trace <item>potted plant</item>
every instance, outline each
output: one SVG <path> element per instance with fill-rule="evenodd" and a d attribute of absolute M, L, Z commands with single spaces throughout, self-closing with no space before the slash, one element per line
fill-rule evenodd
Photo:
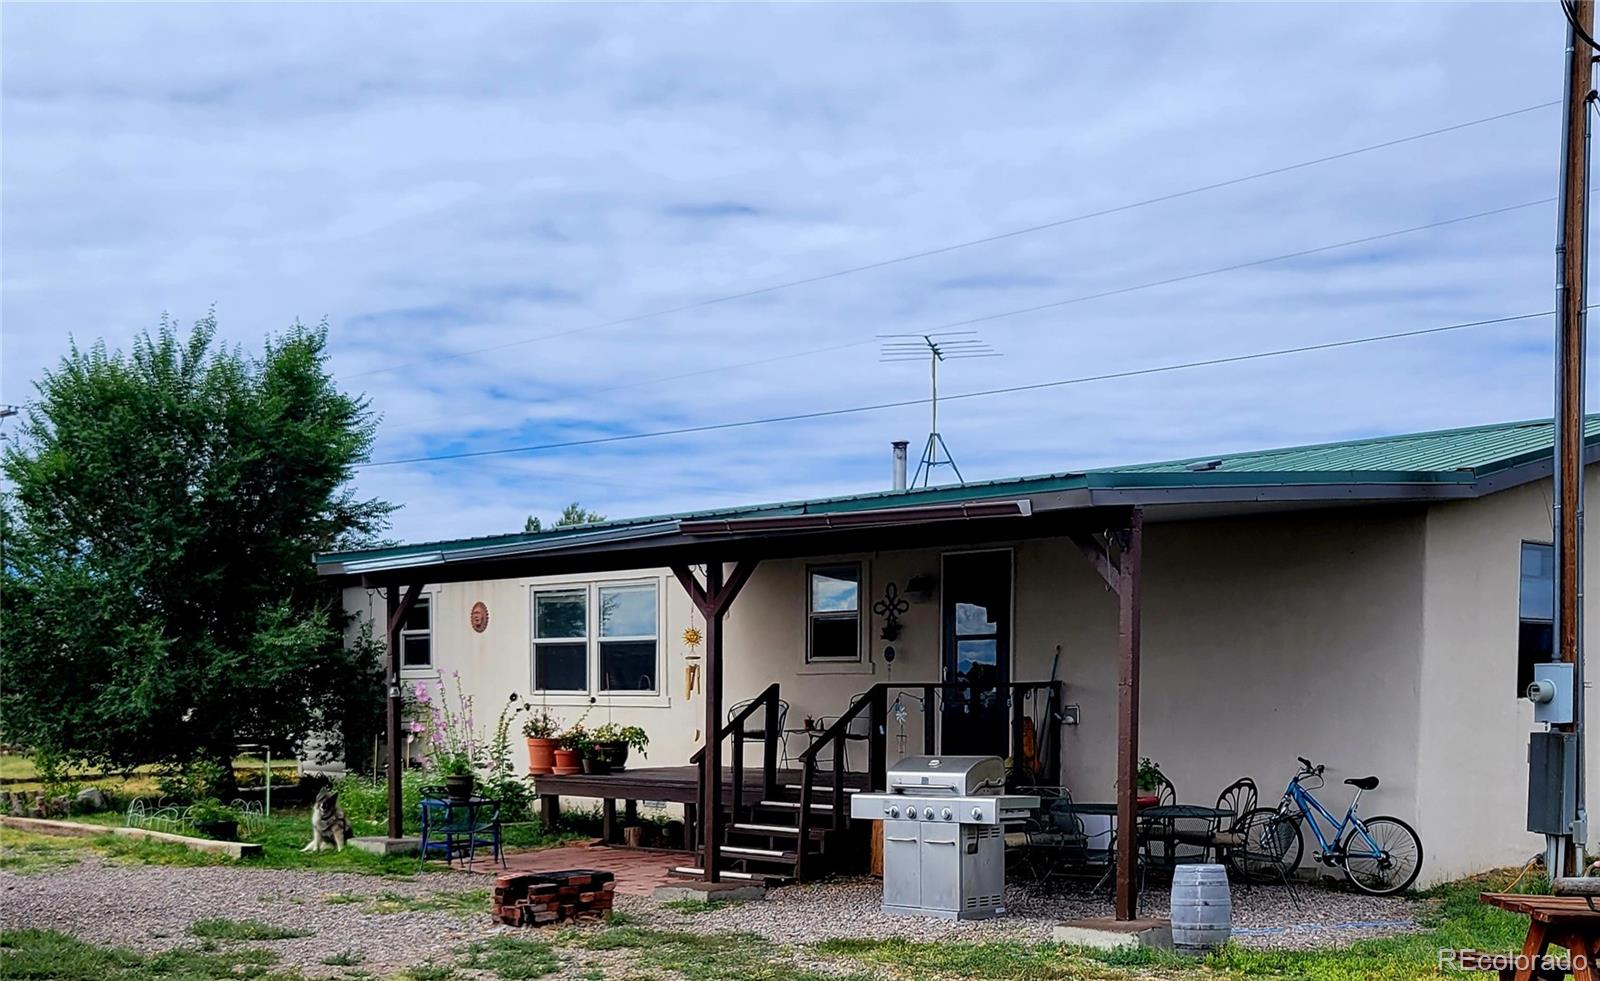
<path fill-rule="evenodd" d="M 529 773 L 535 775 L 551 773 L 555 766 L 555 753 L 561 728 L 559 722 L 544 708 L 535 709 L 530 705 L 525 708 L 528 715 L 521 728 L 526 741 L 529 760 Z"/>
<path fill-rule="evenodd" d="M 593 743 L 588 731 L 580 721 L 567 728 L 558 738 L 558 745 L 554 752 L 554 774 L 569 774 L 585 772 L 583 762 L 585 752 Z"/>
<path fill-rule="evenodd" d="M 206 798 L 195 803 L 190 810 L 190 820 L 196 832 L 204 837 L 226 841 L 238 841 L 239 815 L 237 811 L 224 805 L 217 798 Z"/>
<path fill-rule="evenodd" d="M 424 683 L 417 685 L 417 703 L 426 710 L 428 744 L 427 769 L 442 777 L 448 795 L 454 800 L 468 800 L 473 796 L 477 772 L 482 764 L 482 749 L 477 738 L 473 718 L 472 697 L 461 692 L 457 672 L 457 704 L 453 709 L 445 697 L 443 686 L 439 686 L 437 703 L 430 696 Z"/>
<path fill-rule="evenodd" d="M 594 730 L 592 737 L 598 757 L 613 770 L 623 770 L 627 762 L 630 750 L 637 750 L 643 756 L 647 755 L 644 750 L 649 741 L 646 732 L 640 726 L 619 726 L 613 723 L 607 723 Z"/>
<path fill-rule="evenodd" d="M 1159 790 L 1167 781 L 1158 764 L 1147 757 L 1140 760 L 1136 776 L 1136 803 L 1141 807 L 1155 806 L 1159 802 Z"/>

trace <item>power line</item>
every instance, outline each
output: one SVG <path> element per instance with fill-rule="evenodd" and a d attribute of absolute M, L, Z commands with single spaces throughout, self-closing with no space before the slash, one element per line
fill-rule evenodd
<path fill-rule="evenodd" d="M 1555 311 L 1532 313 L 1257 352 L 1092 375 L 942 396 L 947 401 L 997 396 L 1142 376 L 1356 346 L 1363 344 L 1430 335 L 1551 316 Z M 637 433 L 631 433 L 567 441 L 371 462 L 358 465 L 358 469 L 417 464 L 588 446 L 834 417 L 929 404 L 929 399 L 910 399 L 874 404 Z"/>
<path fill-rule="evenodd" d="M 1076 296 L 1027 307 L 998 312 L 964 320 L 945 323 L 928 329 L 933 332 L 1013 317 L 1114 296 L 1122 295 L 1336 250 L 1508 213 L 1555 202 L 1554 196 L 1361 237 L 1155 280 Z M 861 339 L 801 350 L 611 386 L 591 391 L 593 395 L 662 383 L 815 355 L 857 348 L 872 343 L 872 339 Z"/>
<path fill-rule="evenodd" d="M 425 360 L 402 362 L 351 374 L 347 378 L 361 377 L 497 351 L 585 332 L 619 326 L 749 298 L 932 257 L 1146 207 L 1328 163 L 1530 113 L 1560 104 L 1557 99 L 1455 124 L 1168 193 L 1019 228 L 809 276 L 761 286 L 583 326 L 568 328 L 518 340 L 468 350 L 436 353 Z"/>

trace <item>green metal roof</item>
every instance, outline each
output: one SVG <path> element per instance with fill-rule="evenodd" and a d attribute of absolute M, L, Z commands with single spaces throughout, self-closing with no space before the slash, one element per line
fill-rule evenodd
<path fill-rule="evenodd" d="M 1547 420 L 1497 424 L 1355 440 L 1109 468 L 1102 472 L 1131 473 L 1187 472 L 1192 465 L 1218 460 L 1222 462 L 1213 472 L 1245 472 L 1370 471 L 1440 472 L 1492 470 L 1521 463 L 1527 458 L 1548 454 L 1552 448 L 1552 423 Z M 1600 436 L 1600 414 L 1586 418 L 1586 438 Z"/>
<path fill-rule="evenodd" d="M 898 508 L 1069 491 L 1124 490 L 1222 489 L 1235 486 L 1404 485 L 1476 484 L 1481 478 L 1549 456 L 1553 445 L 1552 422 L 1535 420 L 1228 454 L 1213 454 L 1185 459 L 901 491 L 885 491 L 614 520 L 542 531 L 419 543 L 316 555 L 317 565 L 393 560 L 538 543 L 555 545 L 569 539 L 600 540 L 653 526 L 702 519 L 831 513 L 889 507 Z M 1600 414 L 1586 419 L 1586 443 L 1600 442 Z"/>

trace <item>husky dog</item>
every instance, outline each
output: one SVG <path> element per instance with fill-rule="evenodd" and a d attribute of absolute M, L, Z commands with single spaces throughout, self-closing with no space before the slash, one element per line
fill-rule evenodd
<path fill-rule="evenodd" d="M 320 851 L 330 839 L 338 850 L 342 850 L 347 837 L 353 837 L 353 829 L 337 801 L 337 794 L 325 786 L 316 795 L 311 814 L 312 840 L 302 851 L 307 852 Z"/>

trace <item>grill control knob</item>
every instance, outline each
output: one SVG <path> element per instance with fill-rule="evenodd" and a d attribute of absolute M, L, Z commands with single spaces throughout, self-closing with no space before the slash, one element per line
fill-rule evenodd
<path fill-rule="evenodd" d="M 974 807 L 972 810 L 972 816 L 975 821 L 982 821 L 982 810 L 978 807 Z"/>
<path fill-rule="evenodd" d="M 899 818 L 899 810 L 898 806 L 890 806 L 888 809 L 889 818 Z"/>
<path fill-rule="evenodd" d="M 908 818 L 915 819 L 918 817 L 918 812 L 915 806 L 908 808 L 907 813 Z"/>
<path fill-rule="evenodd" d="M 947 807 L 942 810 L 942 818 L 947 821 L 952 820 L 953 818 L 953 812 L 951 808 Z"/>

